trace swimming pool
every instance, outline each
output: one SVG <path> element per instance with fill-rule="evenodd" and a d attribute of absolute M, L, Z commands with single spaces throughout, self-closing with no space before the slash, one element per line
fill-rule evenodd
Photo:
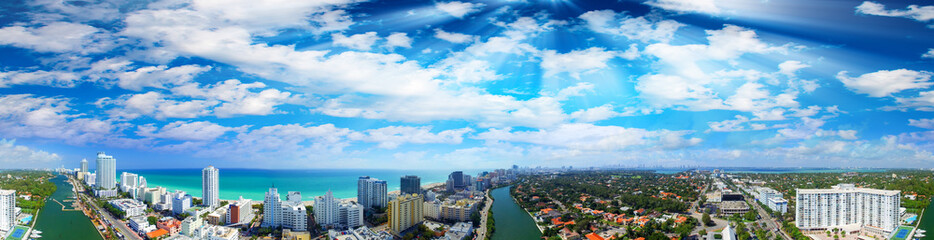
<path fill-rule="evenodd" d="M 26 225 L 33 219 L 33 216 L 28 216 L 21 219 L 21 224 Z"/>
<path fill-rule="evenodd" d="M 910 224 L 914 222 L 917 218 L 917 216 L 912 216 L 906 219 L 907 224 Z"/>

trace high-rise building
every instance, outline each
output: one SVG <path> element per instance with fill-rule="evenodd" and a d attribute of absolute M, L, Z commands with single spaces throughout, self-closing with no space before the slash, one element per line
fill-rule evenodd
<path fill-rule="evenodd" d="M 145 199 L 145 194 L 147 190 L 147 183 L 145 177 L 141 176 L 139 178 L 139 183 L 136 191 L 135 192 L 134 198 L 140 201 L 144 201 Z"/>
<path fill-rule="evenodd" d="M 16 196 L 16 192 L 13 190 L 4 190 L 0 189 L 0 231 L 10 231 L 15 224 L 15 220 Z"/>
<path fill-rule="evenodd" d="M 421 194 L 420 177 L 413 175 L 409 175 L 401 177 L 400 182 L 400 190 L 401 194 Z"/>
<path fill-rule="evenodd" d="M 367 176 L 361 176 L 358 180 L 358 189 L 357 200 L 365 209 L 376 208 L 381 208 L 387 206 L 388 195 L 387 188 L 388 185 L 386 181 L 381 180 Z"/>
<path fill-rule="evenodd" d="M 280 225 L 277 218 L 281 219 L 278 214 L 280 207 L 281 200 L 276 188 L 272 186 L 265 195 L 264 204 L 263 218 L 262 227 L 276 227 Z"/>
<path fill-rule="evenodd" d="M 810 230 L 824 230 L 844 225 L 859 224 L 868 232 L 886 236 L 899 226 L 900 190 L 886 190 L 862 188 L 858 188 L 851 184 L 840 184 L 828 189 L 797 189 L 796 204 L 796 226 L 803 231 Z"/>
<path fill-rule="evenodd" d="M 95 185 L 96 189 L 105 190 L 112 190 L 116 189 L 116 177 L 115 158 L 107 155 L 103 152 L 98 152 L 97 157 L 96 176 L 96 180 Z"/>
<path fill-rule="evenodd" d="M 349 228 L 354 228 L 363 225 L 363 221 L 364 211 L 362 205 L 352 202 L 344 202 L 339 205 L 339 222 L 341 226 Z"/>
<path fill-rule="evenodd" d="M 313 209 L 314 213 L 315 222 L 322 226 L 333 227 L 337 226 L 339 223 L 339 203 L 338 199 L 334 198 L 331 191 L 329 189 L 325 195 L 315 197 L 314 205 Z"/>
<path fill-rule="evenodd" d="M 220 206 L 219 193 L 219 170 L 212 166 L 208 166 L 202 170 L 202 193 L 203 205 L 213 208 Z"/>
<path fill-rule="evenodd" d="M 307 228 L 307 214 L 305 206 L 303 205 L 300 192 L 288 192 L 286 201 L 281 200 L 276 188 L 272 186 L 266 194 L 264 201 L 264 213 L 262 227 L 281 227 L 297 231 L 305 231 Z"/>
<path fill-rule="evenodd" d="M 138 185 L 138 175 L 136 174 L 126 172 L 122 172 L 121 177 L 120 190 L 127 193 L 131 193 L 137 189 Z"/>
<path fill-rule="evenodd" d="M 80 172 L 84 173 L 88 173 L 89 165 L 87 160 L 86 159 L 82 159 L 80 166 Z"/>
<path fill-rule="evenodd" d="M 241 195 L 239 200 L 232 203 L 228 205 L 228 210 L 226 214 L 226 223 L 228 224 L 249 223 L 254 217 L 252 212 L 251 199 L 244 199 Z"/>
<path fill-rule="evenodd" d="M 390 202 L 387 210 L 390 230 L 391 233 L 397 235 L 409 228 L 420 224 L 423 220 L 423 204 L 422 197 L 418 194 L 412 194 L 408 195 L 403 195 L 399 196 Z"/>
<path fill-rule="evenodd" d="M 451 187 L 455 189 L 461 189 L 465 188 L 466 185 L 464 181 L 464 176 L 462 171 L 454 171 L 456 172 L 452 172 L 449 176 L 449 180 L 451 183 Z"/>
<path fill-rule="evenodd" d="M 476 211 L 477 206 L 473 203 L 475 202 L 465 199 L 454 202 L 449 202 L 445 203 L 441 206 L 440 213 L 440 218 L 446 220 L 451 220 L 464 222 L 469 220 L 472 213 Z"/>

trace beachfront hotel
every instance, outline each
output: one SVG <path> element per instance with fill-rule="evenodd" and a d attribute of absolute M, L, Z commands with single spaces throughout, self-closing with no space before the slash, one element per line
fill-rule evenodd
<path fill-rule="evenodd" d="M 212 166 L 208 166 L 202 170 L 202 193 L 203 205 L 208 206 L 212 209 L 220 206 L 219 193 L 219 170 Z"/>
<path fill-rule="evenodd" d="M 294 231 L 305 231 L 307 227 L 307 213 L 304 205 L 301 200 L 301 196 L 300 192 L 288 192 L 286 201 L 281 200 L 276 188 L 273 187 L 265 194 L 262 227 L 270 227 L 274 228 L 279 227 L 290 229 Z"/>
<path fill-rule="evenodd" d="M 381 180 L 367 176 L 361 176 L 358 180 L 358 188 L 357 201 L 366 209 L 386 207 L 388 199 L 387 185 L 386 181 Z"/>
<path fill-rule="evenodd" d="M 891 234 L 893 230 L 897 228 L 899 222 L 900 190 L 886 190 L 862 188 L 856 187 L 852 184 L 840 184 L 828 189 L 797 189 L 796 204 L 796 226 L 803 231 L 814 230 L 824 230 L 847 225 L 858 225 L 867 232 L 883 235 Z"/>
<path fill-rule="evenodd" d="M 0 189 L 0 231 L 7 231 L 11 230 L 15 222 L 16 192 L 13 190 L 4 190 Z"/>
<path fill-rule="evenodd" d="M 423 220 L 423 197 L 419 194 L 412 194 L 408 195 L 402 195 L 389 202 L 388 217 L 389 225 L 391 233 L 397 235 L 406 230 L 421 223 Z"/>
<path fill-rule="evenodd" d="M 314 213 L 315 222 L 323 226 L 330 227 L 344 227 L 353 228 L 363 225 L 363 209 L 362 205 L 352 202 L 347 202 L 341 203 L 339 199 L 335 198 L 330 190 L 328 190 L 325 195 L 315 197 L 314 205 L 313 209 Z"/>
<path fill-rule="evenodd" d="M 98 152 L 96 163 L 97 163 L 96 170 L 95 187 L 97 195 L 101 197 L 113 197 L 117 195 L 116 186 L 116 177 L 115 158 L 107 155 L 103 152 Z"/>

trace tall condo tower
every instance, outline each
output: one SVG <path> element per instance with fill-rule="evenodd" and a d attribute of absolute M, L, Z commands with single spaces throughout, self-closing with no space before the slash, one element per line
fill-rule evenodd
<path fill-rule="evenodd" d="M 116 179 L 115 158 L 107 155 L 103 152 L 98 152 L 97 157 L 96 176 L 96 180 L 95 184 L 98 189 L 107 190 L 111 190 L 116 188 Z"/>
<path fill-rule="evenodd" d="M 220 206 L 219 193 L 219 170 L 212 166 L 208 166 L 202 170 L 202 193 L 203 205 L 213 208 Z"/>

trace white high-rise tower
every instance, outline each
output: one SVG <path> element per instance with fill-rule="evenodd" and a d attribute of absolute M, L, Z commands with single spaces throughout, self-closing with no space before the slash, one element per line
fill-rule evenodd
<path fill-rule="evenodd" d="M 202 193 L 203 205 L 213 208 L 220 206 L 219 193 L 219 170 L 212 166 L 208 166 L 202 170 Z"/>
<path fill-rule="evenodd" d="M 0 189 L 0 231 L 10 231 L 15 223 L 15 217 L 16 198 L 16 194 L 14 190 L 4 190 Z"/>
<path fill-rule="evenodd" d="M 116 179 L 115 158 L 107 155 L 103 152 L 98 152 L 97 156 L 96 177 L 96 188 L 103 190 L 111 190 L 116 189 Z"/>
<path fill-rule="evenodd" d="M 89 164 L 87 160 L 83 158 L 80 164 L 80 172 L 87 173 L 89 169 Z"/>

